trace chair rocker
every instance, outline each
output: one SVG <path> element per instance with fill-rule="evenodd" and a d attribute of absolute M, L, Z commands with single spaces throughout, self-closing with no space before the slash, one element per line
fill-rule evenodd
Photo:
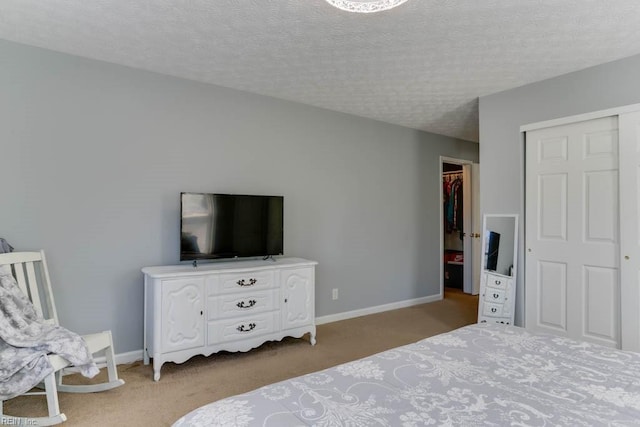
<path fill-rule="evenodd" d="M 11 416 L 3 413 L 2 401 L 0 401 L 0 419 L 4 425 L 30 425 L 45 426 L 58 424 L 67 420 L 65 414 L 60 412 L 57 391 L 83 393 L 104 391 L 123 385 L 124 381 L 118 378 L 114 354 L 111 331 L 104 332 L 83 336 L 92 355 L 103 353 L 106 360 L 106 365 L 108 376 L 108 382 L 89 385 L 77 385 L 63 384 L 62 379 L 65 372 L 73 371 L 73 364 L 60 356 L 51 354 L 47 357 L 55 370 L 45 378 L 38 387 L 45 390 L 41 392 L 28 392 L 23 395 L 46 395 L 48 412 L 49 416 L 32 418 Z M 0 265 L 10 265 L 14 276 L 20 288 L 33 304 L 40 315 L 47 321 L 58 326 L 58 319 L 44 252 L 17 252 L 0 254 Z M 98 362 L 99 367 L 105 365 Z"/>

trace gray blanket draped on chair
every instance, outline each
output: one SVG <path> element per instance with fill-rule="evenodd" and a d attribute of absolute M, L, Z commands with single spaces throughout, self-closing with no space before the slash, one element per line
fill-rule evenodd
<path fill-rule="evenodd" d="M 14 248 L 3 238 L 0 238 L 0 253 L 7 253 L 12 252 Z"/>
<path fill-rule="evenodd" d="M 33 305 L 20 289 L 8 266 L 0 266 L 0 400 L 5 400 L 21 395 L 42 381 L 53 369 L 46 355 L 52 353 L 59 355 L 78 367 L 82 375 L 91 378 L 99 372 L 82 337 L 57 325 L 46 324 Z"/>

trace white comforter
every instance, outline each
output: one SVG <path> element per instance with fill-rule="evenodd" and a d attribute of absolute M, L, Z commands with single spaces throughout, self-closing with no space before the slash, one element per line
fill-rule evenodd
<path fill-rule="evenodd" d="M 227 398 L 196 409 L 175 422 L 174 427 L 195 426 L 422 426 L 426 425 L 449 426 L 505 425 L 534 426 L 621 426 L 640 425 L 640 354 L 625 352 L 548 335 L 535 335 L 517 327 L 501 325 L 479 324 L 466 327 L 329 369 L 263 387 L 248 393 Z"/>

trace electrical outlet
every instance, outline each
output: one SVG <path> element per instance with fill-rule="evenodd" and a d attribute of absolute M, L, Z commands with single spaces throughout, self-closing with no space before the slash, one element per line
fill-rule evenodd
<path fill-rule="evenodd" d="M 338 292 L 338 288 L 334 288 L 332 291 L 332 298 L 333 300 L 337 300 L 339 297 Z"/>

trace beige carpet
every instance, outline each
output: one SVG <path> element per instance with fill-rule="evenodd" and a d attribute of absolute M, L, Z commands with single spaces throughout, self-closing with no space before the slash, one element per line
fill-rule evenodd
<path fill-rule="evenodd" d="M 118 366 L 119 374 L 127 383 L 122 387 L 102 393 L 90 394 L 78 394 L 60 393 L 60 405 L 68 420 L 64 426 L 167 426 L 188 412 L 207 403 L 232 395 L 248 391 L 267 384 L 326 368 L 463 326 L 475 322 L 477 317 L 477 298 L 454 290 L 446 292 L 446 298 L 442 301 L 326 324 L 318 326 L 316 346 L 310 346 L 307 335 L 302 339 L 287 338 L 282 341 L 267 343 L 247 353 L 220 353 L 207 357 L 197 356 L 182 364 L 167 363 L 162 366 L 160 382 L 152 381 L 152 368 L 140 362 Z M 40 396 L 24 396 L 5 402 L 4 412 L 15 415 L 46 416 L 45 398 Z M 83 383 L 84 378 L 74 375 L 64 381 Z"/>

